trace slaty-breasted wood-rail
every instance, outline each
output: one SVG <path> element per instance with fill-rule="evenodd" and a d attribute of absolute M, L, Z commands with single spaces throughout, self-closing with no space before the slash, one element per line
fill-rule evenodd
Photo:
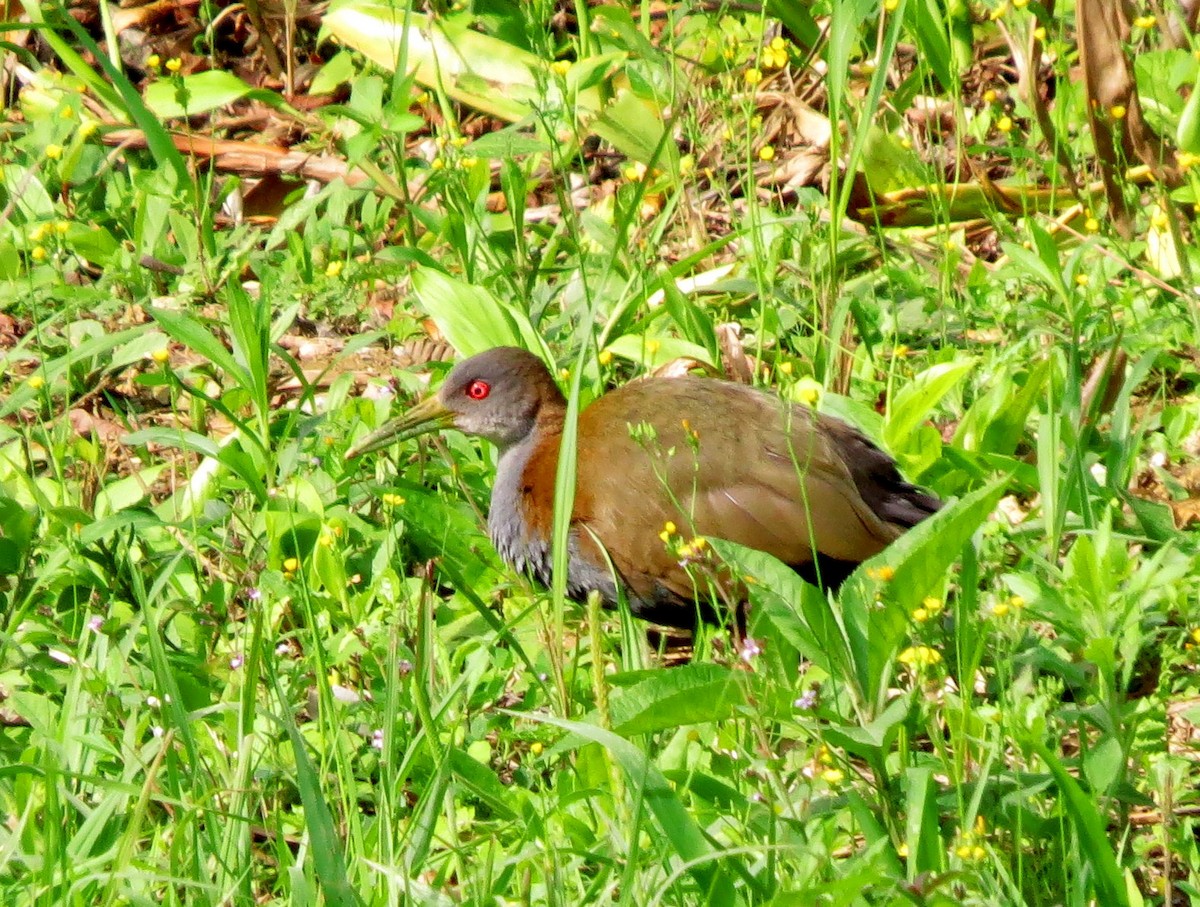
<path fill-rule="evenodd" d="M 684 377 L 639 380 L 602 396 L 582 411 L 578 420 L 576 486 L 568 546 L 568 595 L 579 600 L 597 589 L 608 606 L 616 603 L 619 581 L 635 615 L 663 624 L 691 628 L 699 616 L 715 616 L 680 559 L 677 545 L 663 543 L 664 528 L 673 523 L 682 538 L 717 537 L 772 554 L 808 579 L 834 589 L 860 564 L 938 508 L 940 501 L 901 479 L 893 460 L 847 423 L 749 387 L 715 379 Z M 549 584 L 556 470 L 567 402 L 541 359 L 523 350 L 504 346 L 474 356 L 453 367 L 437 393 L 374 432 L 347 453 L 352 457 L 434 429 L 454 428 L 496 443 L 500 453 L 488 520 L 491 539 L 505 561 Z"/>

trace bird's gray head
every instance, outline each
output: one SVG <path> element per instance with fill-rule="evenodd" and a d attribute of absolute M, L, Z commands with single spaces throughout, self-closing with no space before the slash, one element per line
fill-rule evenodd
<path fill-rule="evenodd" d="M 505 451 L 532 433 L 540 414 L 564 406 L 563 397 L 544 363 L 536 356 L 519 348 L 499 347 L 469 358 L 452 369 L 437 394 L 427 398 L 399 417 L 385 424 L 348 450 L 346 456 L 352 458 L 431 431 L 452 428 L 490 440 Z"/>
<path fill-rule="evenodd" d="M 443 408 L 451 414 L 448 420 L 454 427 L 466 433 L 482 437 L 505 449 L 519 442 L 531 432 L 544 405 L 562 405 L 562 395 L 542 360 L 525 350 L 512 347 L 498 347 L 476 355 L 456 365 L 447 376 L 436 396 Z"/>

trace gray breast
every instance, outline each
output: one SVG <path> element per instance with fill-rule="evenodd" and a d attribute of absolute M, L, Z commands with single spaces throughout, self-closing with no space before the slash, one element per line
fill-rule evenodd
<path fill-rule="evenodd" d="M 504 561 L 520 572 L 527 572 L 549 588 L 552 581 L 552 553 L 549 539 L 531 534 L 521 516 L 527 504 L 523 475 L 534 447 L 532 436 L 501 452 L 489 508 L 488 527 L 492 543 Z M 617 599 L 615 582 L 606 565 L 596 567 L 580 556 L 578 529 L 572 526 L 568 540 L 568 572 L 567 593 L 572 599 L 583 600 L 592 589 L 599 590 L 606 605 L 614 606 Z"/>

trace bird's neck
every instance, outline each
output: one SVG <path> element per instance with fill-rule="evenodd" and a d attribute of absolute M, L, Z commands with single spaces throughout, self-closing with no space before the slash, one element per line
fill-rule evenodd
<path fill-rule="evenodd" d="M 550 575 L 550 553 L 546 539 L 531 532 L 526 520 L 526 488 L 525 473 L 531 457 L 545 435 L 536 428 L 514 444 L 501 449 L 489 510 L 488 521 L 489 535 L 501 558 L 519 571 L 527 570 L 542 578 Z M 561 432 L 561 421 L 555 434 Z M 550 442 L 557 444 L 557 436 Z"/>

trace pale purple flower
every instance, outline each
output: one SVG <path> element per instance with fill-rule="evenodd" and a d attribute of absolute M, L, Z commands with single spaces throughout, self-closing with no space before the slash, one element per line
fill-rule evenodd
<path fill-rule="evenodd" d="M 752 662 L 754 658 L 762 654 L 763 650 L 761 643 L 753 638 L 747 637 L 742 640 L 739 652 L 741 658 L 748 664 Z"/>
<path fill-rule="evenodd" d="M 793 702 L 794 709 L 805 711 L 810 710 L 816 706 L 818 699 L 817 694 L 815 689 L 811 689 L 805 690 L 802 695 Z"/>

